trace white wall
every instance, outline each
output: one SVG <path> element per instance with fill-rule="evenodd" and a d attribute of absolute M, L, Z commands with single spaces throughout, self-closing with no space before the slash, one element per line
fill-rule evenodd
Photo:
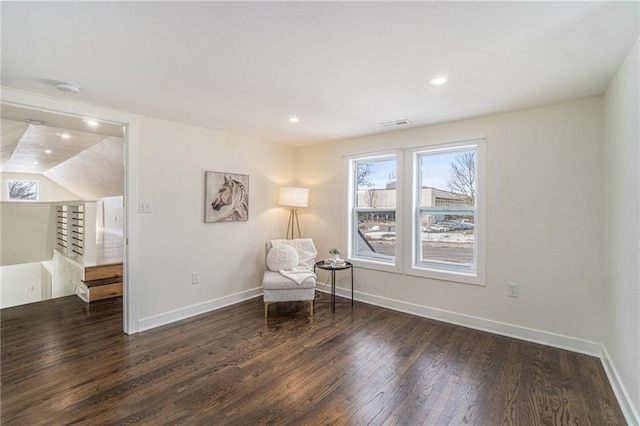
<path fill-rule="evenodd" d="M 76 288 L 80 285 L 84 275 L 84 269 L 81 265 L 56 251 L 54 251 L 52 260 L 47 262 L 42 262 L 49 271 L 49 279 L 51 283 L 51 293 L 50 297 L 56 298 L 75 294 Z"/>
<path fill-rule="evenodd" d="M 294 182 L 294 148 L 248 140 L 224 133 L 150 118 L 141 118 L 139 124 L 139 199 L 151 202 L 151 213 L 138 214 L 140 239 L 139 260 L 140 303 L 139 309 L 142 328 L 164 322 L 172 316 L 155 320 L 154 316 L 170 313 L 261 286 L 264 260 L 264 243 L 270 239 L 284 236 L 288 212 L 277 206 L 279 186 Z M 223 223 L 204 223 L 204 193 L 205 171 L 216 171 L 250 175 L 249 218 L 247 222 Z M 200 272 L 200 284 L 191 285 L 191 272 Z"/>
<path fill-rule="evenodd" d="M 0 226 L 2 231 L 0 258 L 0 265 L 10 265 L 35 262 L 51 259 L 54 239 L 54 225 L 53 216 L 55 209 L 51 203 L 1 201 L 0 206 Z"/>
<path fill-rule="evenodd" d="M 76 288 L 83 278 L 84 271 L 82 267 L 54 250 L 53 259 L 41 262 L 25 263 L 14 265 L 0 266 L 0 308 L 4 308 L 54 298 L 66 296 L 75 294 Z"/>
<path fill-rule="evenodd" d="M 334 245 L 345 249 L 345 177 L 344 155 L 405 146 L 418 146 L 425 143 L 456 141 L 486 135 L 487 169 L 487 242 L 487 286 L 481 287 L 361 269 L 355 271 L 356 291 L 413 304 L 596 342 L 602 342 L 604 317 L 601 306 L 602 260 L 602 223 L 601 144 L 603 136 L 603 98 L 597 97 L 533 109 L 404 130 L 303 148 L 297 151 L 297 176 L 300 184 L 311 187 L 310 208 L 301 212 L 300 220 L 311 230 L 321 254 Z M 520 283 L 520 298 L 507 298 L 507 281 Z"/>
<path fill-rule="evenodd" d="M 2 234 L 0 257 L 0 265 L 10 265 L 22 263 L 27 263 L 51 259 L 53 244 L 52 216 L 54 208 L 50 202 L 77 200 L 78 196 L 70 192 L 41 174 L 25 173 L 5 173 L 0 174 L 2 181 L 2 201 L 0 205 L 0 223 Z M 10 179 L 33 180 L 39 182 L 39 202 L 23 201 L 7 201 L 7 181 Z"/>
<path fill-rule="evenodd" d="M 123 232 L 124 216 L 123 205 L 123 196 L 117 196 L 115 197 L 105 197 L 98 200 L 97 207 L 97 218 L 98 228 L 108 232 L 118 233 L 122 234 Z"/>
<path fill-rule="evenodd" d="M 0 267 L 1 282 L 0 287 L 0 308 L 5 308 L 18 305 L 40 301 L 42 295 L 41 282 L 42 266 L 40 262 L 35 262 L 16 265 L 4 266 Z"/>
<path fill-rule="evenodd" d="M 8 200 L 7 187 L 7 180 L 29 180 L 38 182 L 39 190 L 39 194 L 38 201 L 43 202 L 52 202 L 61 201 L 80 200 L 79 196 L 73 193 L 41 174 L 27 173 L 16 173 L 2 172 L 0 176 L 2 179 L 2 201 Z"/>
<path fill-rule="evenodd" d="M 605 222 L 606 260 L 605 298 L 608 302 L 604 344 L 635 407 L 636 413 L 640 410 L 640 225 L 640 161 L 639 82 L 640 70 L 639 66 L 640 48 L 637 41 L 624 63 L 615 76 L 606 94 L 605 141 L 603 153 L 605 165 L 605 204 L 607 218 Z"/>

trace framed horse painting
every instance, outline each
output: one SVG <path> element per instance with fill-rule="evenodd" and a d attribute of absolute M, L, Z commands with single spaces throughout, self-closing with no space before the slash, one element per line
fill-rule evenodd
<path fill-rule="evenodd" d="M 249 175 L 205 171 L 205 222 L 226 222 L 247 221 L 249 210 Z"/>

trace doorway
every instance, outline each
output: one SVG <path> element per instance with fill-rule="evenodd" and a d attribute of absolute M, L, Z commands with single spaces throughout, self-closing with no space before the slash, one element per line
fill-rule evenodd
<path fill-rule="evenodd" d="M 127 134 L 125 125 L 107 120 L 2 102 L 0 113 L 2 121 L 2 165 L 0 174 L 2 178 L 2 250 L 0 254 L 0 266 L 3 276 L 0 298 L 1 308 L 66 296 L 83 298 L 88 305 L 92 302 L 92 298 L 85 297 L 93 291 L 93 300 L 120 296 L 125 285 L 125 233 L 126 215 L 124 210 L 126 153 L 124 148 Z M 108 280 L 87 285 L 87 270 L 110 266 Z"/>

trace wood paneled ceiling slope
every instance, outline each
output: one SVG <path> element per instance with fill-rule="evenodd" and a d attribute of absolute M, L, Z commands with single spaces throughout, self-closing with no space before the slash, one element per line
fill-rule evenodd
<path fill-rule="evenodd" d="M 77 118 L 7 105 L 2 105 L 0 109 L 1 123 L 1 162 L 0 171 L 14 173 L 40 173 L 83 199 L 88 200 L 109 196 L 122 195 L 124 170 L 123 163 L 123 133 L 122 126 L 108 123 L 100 123 L 94 128 Z"/>
<path fill-rule="evenodd" d="M 639 2 L 593 2 L 2 2 L 2 85 L 138 114 L 236 133 L 265 141 L 302 145 L 380 132 L 398 127 L 383 127 L 380 123 L 405 119 L 413 126 L 525 108 L 603 94 L 614 74 L 639 35 Z M 63 80 L 83 87 L 79 94 L 62 94 L 53 87 Z M 449 77 L 448 84 L 433 86 L 428 82 L 442 73 Z M 300 119 L 294 124 L 287 120 L 293 114 Z"/>

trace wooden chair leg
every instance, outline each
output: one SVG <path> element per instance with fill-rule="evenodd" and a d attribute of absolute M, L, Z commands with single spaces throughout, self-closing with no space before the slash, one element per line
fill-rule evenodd
<path fill-rule="evenodd" d="M 309 307 L 310 315 L 312 318 L 314 315 L 314 300 L 310 300 L 312 301 L 306 301 L 309 303 Z M 266 302 L 264 304 L 264 317 L 265 319 L 268 318 L 268 306 L 271 304 Z"/>

